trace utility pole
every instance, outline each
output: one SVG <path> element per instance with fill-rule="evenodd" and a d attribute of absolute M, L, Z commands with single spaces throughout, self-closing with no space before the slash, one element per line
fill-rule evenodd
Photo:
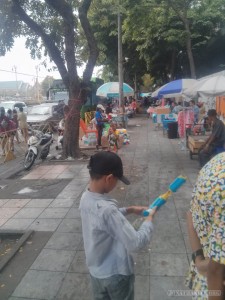
<path fill-rule="evenodd" d="M 39 96 L 39 86 L 38 77 L 39 65 L 38 65 L 34 68 L 36 68 L 36 94 L 37 92 L 36 96 L 37 94 L 37 99 L 38 103 L 40 103 Z"/>
<path fill-rule="evenodd" d="M 118 68 L 119 86 L 119 108 L 122 113 L 122 120 L 123 126 L 125 129 L 126 125 L 125 118 L 125 113 L 123 91 L 123 62 L 122 43 L 122 28 L 121 19 L 120 6 L 119 4 L 118 13 Z"/>
<path fill-rule="evenodd" d="M 15 73 L 16 81 L 16 96 L 19 96 L 18 88 L 18 84 L 17 73 L 17 66 L 14 65 L 12 69 Z"/>

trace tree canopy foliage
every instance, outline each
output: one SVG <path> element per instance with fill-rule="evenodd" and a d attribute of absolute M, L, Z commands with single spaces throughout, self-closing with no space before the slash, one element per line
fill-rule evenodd
<path fill-rule="evenodd" d="M 132 79 L 132 73 L 136 72 L 140 78 L 145 73 L 151 74 L 154 78 L 156 83 L 160 83 L 177 78 L 195 76 L 199 77 L 213 72 L 220 71 L 225 62 L 225 58 L 224 54 L 225 48 L 225 4 L 223 0 L 147 0 L 125 0 L 120 7 L 123 18 L 123 43 L 124 57 L 131 58 L 125 66 L 125 69 Z M 101 53 L 99 63 L 105 65 L 106 70 L 110 70 L 111 74 L 117 75 L 117 46 L 116 15 L 119 8 L 118 1 L 108 0 L 94 0 L 91 11 L 90 18 L 93 28 L 95 28 L 96 36 Z M 193 57 L 193 71 L 191 72 L 189 52 L 190 50 Z"/>
<path fill-rule="evenodd" d="M 79 152 L 79 125 L 80 109 L 86 98 L 87 91 L 96 61 L 98 57 L 98 51 L 97 44 L 88 19 L 88 13 L 92 0 L 85 0 L 81 1 L 77 0 L 1 0 L 0 13 L 1 26 L 0 29 L 0 55 L 3 55 L 12 48 L 16 37 L 26 36 L 26 47 L 30 49 L 31 57 L 49 56 L 56 65 L 64 83 L 69 92 L 69 106 L 70 112 L 67 116 L 66 123 L 66 129 L 64 137 L 64 150 L 65 156 L 77 156 Z M 77 70 L 81 63 L 80 51 L 82 48 L 81 40 L 85 38 L 87 44 L 85 61 L 86 67 L 84 70 L 82 78 L 79 78 Z"/>

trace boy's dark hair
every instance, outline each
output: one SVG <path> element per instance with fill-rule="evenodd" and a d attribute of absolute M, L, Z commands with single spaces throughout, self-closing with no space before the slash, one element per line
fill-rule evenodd
<path fill-rule="evenodd" d="M 104 175 L 97 174 L 91 170 L 89 170 L 89 172 L 91 179 L 96 180 L 100 180 Z"/>
<path fill-rule="evenodd" d="M 207 115 L 210 117 L 216 117 L 217 115 L 217 113 L 215 109 L 209 109 Z"/>
<path fill-rule="evenodd" d="M 118 155 L 112 152 L 106 151 L 102 151 L 104 152 L 99 152 L 91 156 L 88 167 L 90 174 L 91 178 L 94 179 L 100 179 L 105 175 L 109 175 L 111 174 L 116 177 L 124 183 L 128 185 L 130 184 L 129 180 L 123 175 L 123 167 L 121 159 Z"/>

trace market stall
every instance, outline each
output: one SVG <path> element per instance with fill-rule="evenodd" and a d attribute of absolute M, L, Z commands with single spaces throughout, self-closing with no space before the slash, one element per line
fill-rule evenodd
<path fill-rule="evenodd" d="M 193 136 L 189 135 L 188 138 L 188 146 L 191 160 L 193 156 L 194 155 L 198 155 L 199 152 L 201 148 L 205 143 L 206 139 L 207 141 L 208 136 L 204 135 L 199 135 Z"/>

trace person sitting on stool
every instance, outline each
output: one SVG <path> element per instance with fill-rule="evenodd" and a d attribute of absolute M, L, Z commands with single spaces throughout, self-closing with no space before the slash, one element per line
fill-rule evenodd
<path fill-rule="evenodd" d="M 211 134 L 202 147 L 199 153 L 199 159 L 201 168 L 202 167 L 210 160 L 212 155 L 215 154 L 216 148 L 222 148 L 224 147 L 225 139 L 225 126 L 223 122 L 217 118 L 217 114 L 215 109 L 210 109 L 208 112 L 208 118 L 209 122 L 212 126 L 212 132 Z"/>

